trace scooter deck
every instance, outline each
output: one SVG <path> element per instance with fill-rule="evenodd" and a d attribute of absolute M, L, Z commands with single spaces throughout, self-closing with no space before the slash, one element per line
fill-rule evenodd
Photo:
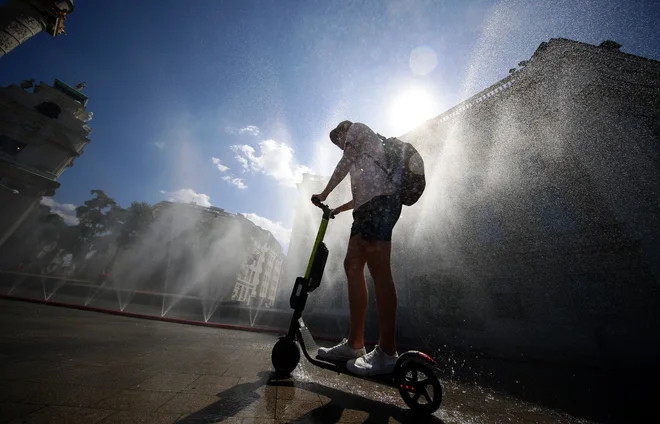
<path fill-rule="evenodd" d="M 333 370 L 338 373 L 345 374 L 357 377 L 358 378 L 369 380 L 379 383 L 389 385 L 394 385 L 394 373 L 383 374 L 372 376 L 363 376 L 353 373 L 347 369 L 347 361 L 339 360 L 333 360 L 322 358 L 316 355 L 315 360 L 322 362 L 333 364 L 336 369 Z"/>
<path fill-rule="evenodd" d="M 311 333 L 300 318 L 299 339 L 304 354 L 311 363 L 321 367 L 341 374 L 345 374 L 387 385 L 394 385 L 394 376 L 392 373 L 373 376 L 363 376 L 355 374 L 348 370 L 346 360 L 333 360 L 322 358 L 318 356 L 318 346 Z"/>

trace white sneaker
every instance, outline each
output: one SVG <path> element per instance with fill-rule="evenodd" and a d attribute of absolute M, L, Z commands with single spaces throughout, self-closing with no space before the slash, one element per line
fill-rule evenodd
<path fill-rule="evenodd" d="M 318 357 L 325 359 L 342 361 L 346 361 L 358 358 L 366 354 L 365 348 L 355 349 L 351 348 L 348 344 L 348 339 L 344 338 L 342 342 L 334 347 L 328 348 L 324 348 L 322 347 L 318 349 Z"/>
<path fill-rule="evenodd" d="M 389 374 L 393 372 L 398 358 L 398 352 L 393 355 L 389 355 L 382 351 L 377 344 L 374 349 L 369 353 L 359 358 L 347 362 L 347 369 L 354 374 L 362 376 L 370 376 L 382 374 Z"/>

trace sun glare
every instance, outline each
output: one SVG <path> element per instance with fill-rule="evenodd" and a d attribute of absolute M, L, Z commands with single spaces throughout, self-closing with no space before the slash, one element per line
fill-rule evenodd
<path fill-rule="evenodd" d="M 411 130 L 424 121 L 433 117 L 435 104 L 433 99 L 428 93 L 421 89 L 416 88 L 412 89 L 408 89 L 400 93 L 391 104 L 391 110 L 390 117 L 392 126 L 397 135 L 401 135 Z"/>

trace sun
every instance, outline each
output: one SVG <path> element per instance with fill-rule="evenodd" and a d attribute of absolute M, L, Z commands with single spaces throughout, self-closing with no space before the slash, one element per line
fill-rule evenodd
<path fill-rule="evenodd" d="M 413 129 L 424 121 L 433 117 L 435 105 L 433 98 L 424 90 L 417 88 L 409 88 L 400 92 L 391 105 L 390 113 L 391 125 L 395 129 L 396 133 L 400 135 Z"/>

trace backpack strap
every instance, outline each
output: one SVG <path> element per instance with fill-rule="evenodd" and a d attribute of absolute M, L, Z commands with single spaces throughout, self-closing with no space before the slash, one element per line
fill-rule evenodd
<path fill-rule="evenodd" d="M 363 154 L 370 157 L 377 166 L 386 174 L 388 178 L 391 178 L 391 172 L 387 172 L 387 170 L 381 165 L 379 161 L 372 156 L 365 152 Z"/>

